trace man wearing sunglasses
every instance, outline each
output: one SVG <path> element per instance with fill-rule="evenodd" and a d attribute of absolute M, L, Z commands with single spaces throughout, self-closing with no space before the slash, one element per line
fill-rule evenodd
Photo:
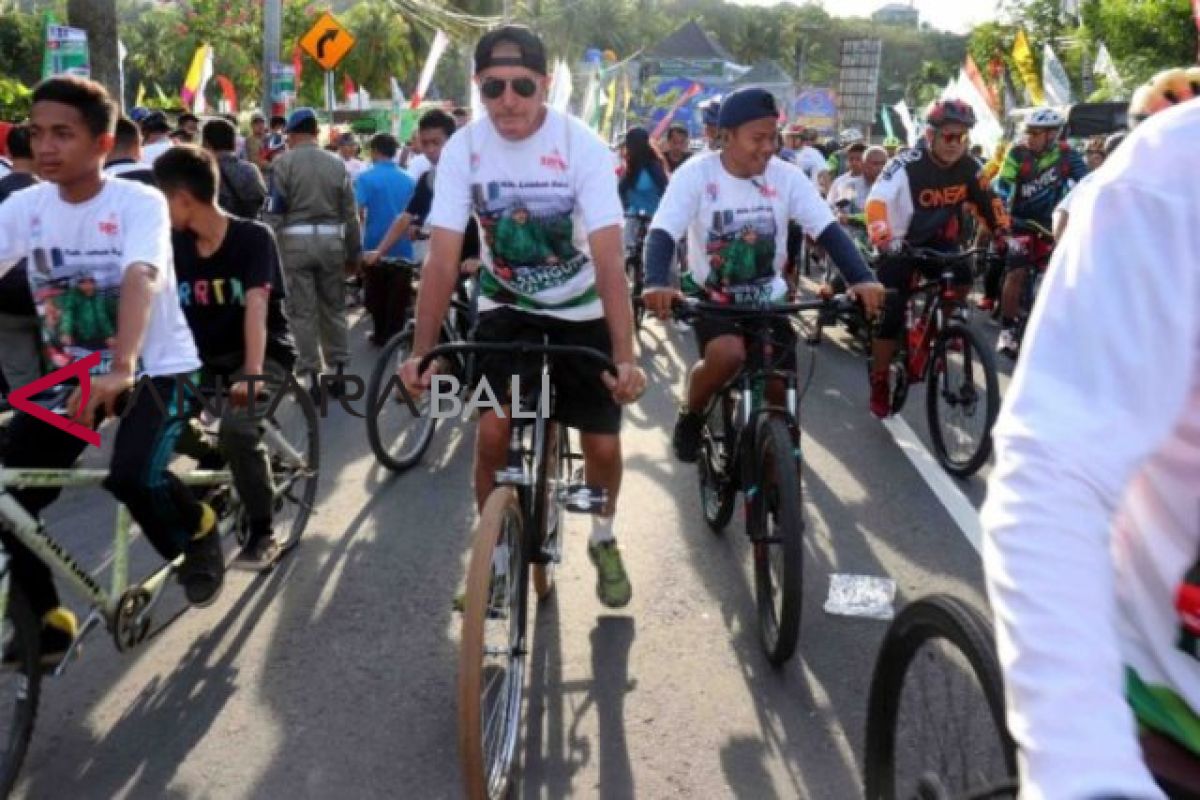
<path fill-rule="evenodd" d="M 789 220 L 793 219 L 828 252 L 872 317 L 883 300 L 883 290 L 813 185 L 800 170 L 774 156 L 779 114 L 774 97 L 762 88 L 745 88 L 728 95 L 721 104 L 719 123 L 724 143 L 721 152 L 697 155 L 675 173 L 653 219 L 646 245 L 645 306 L 662 319 L 680 293 L 669 286 L 676 242 L 687 235 L 688 272 L 684 289 L 714 302 L 757 303 L 781 300 L 788 292 L 783 276 Z M 705 411 L 712 396 L 737 375 L 747 355 L 744 341 L 736 324 L 719 320 L 698 320 L 694 326 L 702 358 L 690 371 L 684 402 L 674 428 L 673 449 L 681 462 L 696 461 Z M 785 355 L 783 367 L 795 369 L 796 334 L 792 326 L 782 321 L 773 326 L 773 337 Z M 768 393 L 781 395 L 781 387 L 771 386 Z"/>
<path fill-rule="evenodd" d="M 446 146 L 438 163 L 433 204 L 427 223 L 432 230 L 417 306 L 413 356 L 401 366 L 401 377 L 411 392 L 427 390 L 432 374 L 417 374 L 419 359 L 438 342 L 439 327 L 458 278 L 464 232 L 473 213 L 483 234 L 480 313 L 475 339 L 481 342 L 542 342 L 545 335 L 553 344 L 585 346 L 609 353 L 619 372 L 615 380 L 588 362 L 563 359 L 552 365 L 558 421 L 580 430 L 587 483 L 605 487 L 609 501 L 603 515 L 594 517 L 588 552 L 598 571 L 597 595 L 606 606 L 621 607 L 630 602 L 631 588 L 613 534 L 613 516 L 621 480 L 620 405 L 636 401 L 645 389 L 646 377 L 633 361 L 632 307 L 624 273 L 623 212 L 610 153 L 604 143 L 577 120 L 546 106 L 548 81 L 544 45 L 527 27 L 506 25 L 485 35 L 474 49 L 475 76 L 487 114 L 459 129 Z M 495 484 L 494 473 L 506 465 L 510 420 L 488 411 L 479 420 L 474 478 L 477 504 L 481 509 Z M 478 360 L 477 371 L 498 394 L 516 374 L 527 387 L 536 380 L 538 366 L 506 355 L 489 355 Z M 515 247 L 517 232 L 537 247 Z"/>
<path fill-rule="evenodd" d="M 1034 234 L 1038 228 L 1052 230 L 1054 209 L 1076 184 L 1088 174 L 1088 168 L 1079 154 L 1058 136 L 1067 119 L 1054 108 L 1036 108 L 1025 121 L 1024 140 L 1011 148 L 1000 170 L 995 184 L 998 193 L 1006 203 L 1016 230 L 1030 235 L 1017 236 L 1017 246 L 1008 247 L 1001 301 L 1002 328 L 997 343 L 997 352 L 1015 359 L 1019 345 L 1015 332 L 1021 297 L 1030 266 L 1047 263 L 1052 247 Z"/>
<path fill-rule="evenodd" d="M 981 216 L 990 231 L 1006 242 L 1009 221 L 1002 203 L 990 190 L 978 164 L 968 153 L 969 132 L 976 122 L 973 110 L 963 101 L 950 98 L 934 102 L 927 111 L 925 136 L 917 147 L 891 160 L 871 190 L 866 209 L 870 240 L 885 253 L 876 270 L 882 284 L 895 291 L 888 296 L 872 352 L 870 408 L 880 420 L 891 414 L 889 367 L 903 328 L 904 312 L 915 264 L 900 253 L 904 244 L 953 252 L 960 246 L 962 211 L 968 209 Z M 955 267 L 960 300 L 965 300 L 973 279 L 968 265 Z"/>

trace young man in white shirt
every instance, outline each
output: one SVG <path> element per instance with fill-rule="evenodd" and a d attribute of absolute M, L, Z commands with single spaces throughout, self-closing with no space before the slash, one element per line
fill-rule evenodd
<path fill-rule="evenodd" d="M 749 88 L 734 92 L 722 101 L 719 123 L 725 145 L 720 152 L 695 156 L 675 173 L 653 219 L 646 246 L 645 306 L 663 318 L 679 293 L 668 285 L 676 241 L 687 235 L 690 267 L 685 289 L 715 302 L 758 303 L 782 298 L 787 290 L 782 273 L 785 259 L 788 221 L 794 219 L 826 249 L 845 275 L 852 292 L 862 299 L 870 317 L 883 302 L 883 290 L 812 184 L 793 167 L 774 156 L 779 114 L 773 95 L 761 89 Z M 690 372 L 685 400 L 676 423 L 673 444 L 678 459 L 687 462 L 696 461 L 704 411 L 711 397 L 738 374 L 746 358 L 744 341 L 735 323 L 717 320 L 698 320 L 694 327 L 702 357 Z M 773 334 L 782 348 L 791 347 L 784 368 L 794 368 L 795 330 L 780 321 Z"/>
<path fill-rule="evenodd" d="M 160 399 L 180 409 L 193 399 L 175 395 L 175 376 L 192 373 L 201 365 L 177 296 L 166 201 L 160 192 L 137 182 L 104 177 L 101 166 L 112 147 L 116 110 L 103 87 L 86 79 L 57 76 L 34 88 L 31 116 L 32 151 L 42 183 L 14 196 L 0 208 L 0 273 L 19 257 L 28 257 L 30 286 L 43 326 L 44 347 L 52 363 L 62 365 L 97 352 L 102 356 L 85 399 L 77 388 L 68 402 L 68 416 L 88 429 L 115 414 L 141 374 L 150 377 Z M 140 391 L 130 400 L 116 435 L 106 488 L 126 506 L 164 559 L 186 554 L 179 576 L 189 600 L 198 605 L 211 604 L 222 584 L 224 564 L 213 512 L 167 469 L 175 443 L 185 423 L 184 415 L 167 416 L 149 391 Z M 12 562 L 15 577 L 43 625 L 43 663 L 50 666 L 61 660 L 76 632 L 73 614 L 61 606 L 48 568 L 6 530 L 0 533 Z M 85 441 L 24 414 L 17 414 L 10 428 L 5 464 L 9 468 L 65 468 L 71 466 L 86 447 Z M 61 308 L 69 302 L 88 306 L 92 316 L 108 313 L 116 336 L 82 345 L 89 338 L 73 328 L 69 337 L 63 329 Z M 58 497 L 59 488 L 11 489 L 13 496 L 34 516 Z M 71 296 L 86 284 L 82 298 Z"/>
<path fill-rule="evenodd" d="M 427 221 L 432 231 L 418 302 L 412 358 L 403 364 L 400 375 L 411 392 L 425 392 L 433 374 L 417 375 L 419 359 L 437 344 L 441 323 L 458 280 L 464 232 L 473 213 L 478 220 L 483 240 L 480 310 L 476 339 L 482 342 L 542 341 L 547 334 L 552 343 L 588 346 L 610 354 L 619 374 L 615 380 L 591 362 L 563 359 L 552 365 L 558 421 L 580 430 L 587 482 L 607 489 L 608 503 L 602 515 L 594 516 L 588 552 L 598 571 L 597 594 L 605 605 L 616 608 L 628 604 L 632 591 L 612 530 L 622 471 L 620 439 L 621 404 L 633 402 L 644 392 L 646 377 L 634 362 L 632 310 L 624 272 L 622 235 L 623 214 L 608 147 L 577 120 L 546 106 L 548 83 L 544 45 L 527 27 L 505 26 L 486 34 L 475 47 L 476 78 L 487 114 L 459 130 L 448 143 L 438 162 L 432 210 Z M 482 509 L 508 456 L 509 420 L 489 411 L 479 418 L 474 485 L 478 505 Z M 492 387 L 507 387 L 515 374 L 532 381 L 538 367 L 509 356 L 485 356 L 477 360 L 477 370 Z"/>
<path fill-rule="evenodd" d="M 1180 157 L 1200 142 L 1200 100 L 1193 99 L 1156 115 L 1133 132 L 1073 200 L 1070 225 L 1055 252 L 1039 294 L 1018 366 L 994 431 L 997 459 L 983 510 L 984 562 L 1008 700 L 1008 726 L 1019 748 L 1023 798 L 1160 798 L 1171 779 L 1156 760 L 1157 786 L 1142 758 L 1144 751 L 1174 756 L 1175 780 L 1191 778 L 1191 788 L 1170 796 L 1193 797 L 1200 789 L 1200 481 L 1200 184 L 1200 160 Z M 1161 102 L 1167 106 L 1193 95 L 1185 78 Z"/>

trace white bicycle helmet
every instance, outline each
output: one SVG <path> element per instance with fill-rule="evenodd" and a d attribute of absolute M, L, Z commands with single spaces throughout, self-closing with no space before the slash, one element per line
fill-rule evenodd
<path fill-rule="evenodd" d="M 1024 125 L 1025 129 L 1055 129 L 1063 127 L 1066 123 L 1066 119 L 1060 112 L 1055 109 L 1047 107 L 1042 107 L 1034 110 L 1026 120 Z"/>

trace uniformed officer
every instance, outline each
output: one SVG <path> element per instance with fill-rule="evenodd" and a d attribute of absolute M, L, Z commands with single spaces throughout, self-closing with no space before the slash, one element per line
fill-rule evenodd
<path fill-rule="evenodd" d="M 357 273 L 362 251 L 359 219 L 350 177 L 342 159 L 318 146 L 319 123 L 313 109 L 304 106 L 293 111 L 286 123 L 288 151 L 274 161 L 268 217 L 275 229 L 281 249 L 286 291 L 285 303 L 298 354 L 296 368 L 299 375 L 319 375 L 326 368 L 340 373 L 349 361 L 344 281 L 346 273 Z"/>

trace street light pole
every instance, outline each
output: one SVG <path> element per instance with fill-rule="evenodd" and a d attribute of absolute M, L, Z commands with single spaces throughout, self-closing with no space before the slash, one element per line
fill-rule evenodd
<path fill-rule="evenodd" d="M 281 47 L 282 6 L 282 0 L 265 0 L 263 12 L 263 20 L 264 40 L 262 66 L 263 88 L 262 113 L 270 117 L 272 110 L 272 90 L 273 66 L 279 62 Z"/>

